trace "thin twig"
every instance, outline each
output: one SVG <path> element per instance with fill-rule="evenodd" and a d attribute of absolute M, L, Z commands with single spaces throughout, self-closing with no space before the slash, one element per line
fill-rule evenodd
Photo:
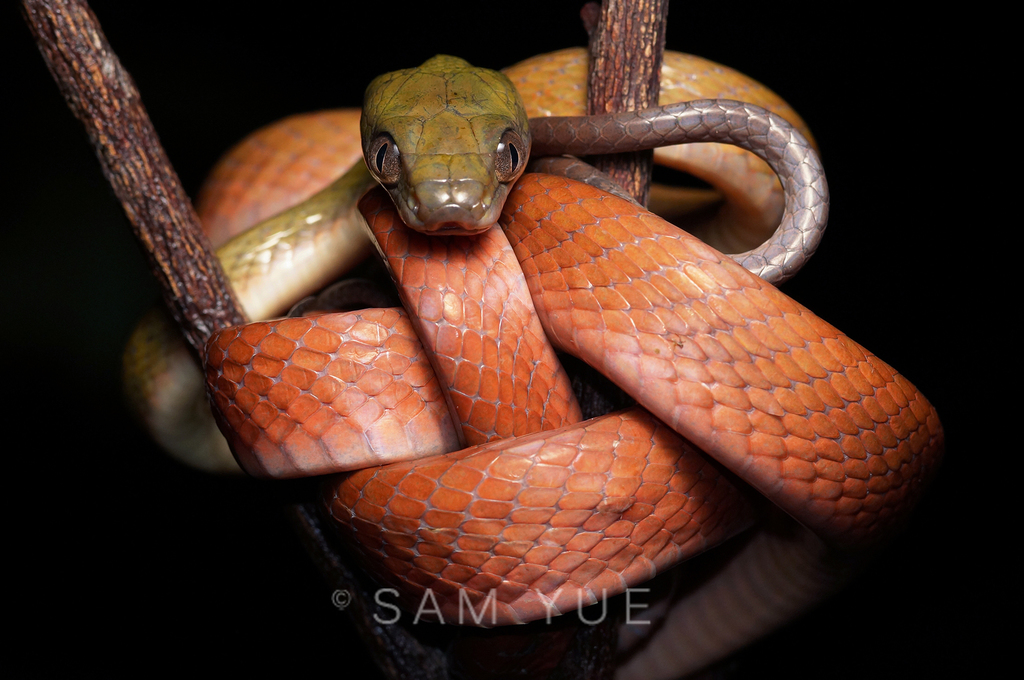
<path fill-rule="evenodd" d="M 23 13 L 45 61 L 72 112 L 83 123 L 105 174 L 126 214 L 159 283 L 165 302 L 197 357 L 202 355 L 207 339 L 217 329 L 246 322 L 245 316 L 203 231 L 194 210 L 158 138 L 133 81 L 109 45 L 93 12 L 85 0 L 23 0 Z"/>

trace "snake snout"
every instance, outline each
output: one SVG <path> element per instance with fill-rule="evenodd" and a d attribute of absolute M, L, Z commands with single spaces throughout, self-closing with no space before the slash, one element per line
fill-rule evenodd
<path fill-rule="evenodd" d="M 431 180 L 418 183 L 413 193 L 415 200 L 409 210 L 415 213 L 407 223 L 415 229 L 424 233 L 473 234 L 482 232 L 496 222 L 501 205 L 480 181 L 472 179 L 453 180 Z"/>

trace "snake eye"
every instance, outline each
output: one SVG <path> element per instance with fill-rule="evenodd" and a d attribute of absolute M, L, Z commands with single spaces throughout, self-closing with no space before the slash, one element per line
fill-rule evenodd
<path fill-rule="evenodd" d="M 517 179 L 525 164 L 526 158 L 526 148 L 521 138 L 515 131 L 509 130 L 503 134 L 496 151 L 495 169 L 497 178 L 501 183 L 507 183 Z"/>
<path fill-rule="evenodd" d="M 389 135 L 383 133 L 373 143 L 367 156 L 369 166 L 376 178 L 381 184 L 388 185 L 397 183 L 401 174 L 400 153 L 397 146 Z"/>

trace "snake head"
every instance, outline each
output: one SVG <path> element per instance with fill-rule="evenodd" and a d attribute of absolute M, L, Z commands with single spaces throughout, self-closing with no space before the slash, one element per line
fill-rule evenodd
<path fill-rule="evenodd" d="M 518 92 L 507 76 L 489 69 L 475 68 L 462 59 L 439 54 L 417 68 L 397 71 L 377 77 L 366 90 L 361 125 L 364 160 L 372 175 L 387 189 L 406 224 L 417 231 L 435 234 L 474 234 L 484 231 L 496 222 L 512 184 L 520 177 L 528 159 L 530 143 L 529 122 Z"/>

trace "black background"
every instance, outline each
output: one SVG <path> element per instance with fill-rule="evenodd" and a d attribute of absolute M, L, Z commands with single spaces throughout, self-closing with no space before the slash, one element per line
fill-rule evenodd
<path fill-rule="evenodd" d="M 6 166 L 18 174 L 8 186 L 0 271 L 4 309 L 5 408 L 8 563 L 8 618 L 17 626 L 12 662 L 22 676 L 77 669 L 106 675 L 137 668 L 140 657 L 157 669 L 226 668 L 263 673 L 286 669 L 293 675 L 330 671 L 359 675 L 364 655 L 330 600 L 330 591 L 302 552 L 278 509 L 283 493 L 275 484 L 214 479 L 181 467 L 159 455 L 126 415 L 118 391 L 119 353 L 136 318 L 155 300 L 156 290 L 78 122 L 68 113 L 14 6 L 3 14 L 6 113 L 14 118 L 4 142 Z M 985 399 L 972 384 L 965 354 L 971 330 L 983 325 L 961 300 L 975 282 L 954 280 L 950 263 L 967 253 L 955 240 L 972 232 L 958 222 L 949 147 L 926 142 L 943 124 L 959 124 L 943 105 L 921 117 L 918 102 L 948 72 L 934 41 L 912 18 L 879 12 L 793 17 L 761 9 L 748 15 L 673 4 L 667 46 L 725 63 L 766 83 L 799 110 L 818 139 L 833 196 L 830 229 L 816 257 L 784 290 L 900 370 L 934 402 L 946 426 L 948 455 L 943 471 L 906 532 L 852 587 L 808 616 L 755 646 L 743 660 L 743 677 L 782 671 L 792 678 L 946 676 L 984 656 L 981 645 L 988 588 L 1003 585 L 1011 572 L 1005 561 L 982 560 L 974 536 L 993 511 L 963 484 L 989 478 L 976 465 L 990 451 L 966 432 L 984 417 Z M 534 54 L 586 42 L 575 3 L 521 2 L 504 11 L 474 2 L 463 16 L 455 3 L 405 11 L 371 3 L 367 19 L 340 2 L 313 11 L 304 2 L 269 10 L 247 3 L 176 2 L 118 3 L 98 0 L 92 4 L 114 49 L 133 76 L 168 153 L 191 196 L 218 155 L 253 129 L 291 113 L 360 104 L 362 90 L 375 74 L 419 63 L 437 52 L 458 54 L 478 65 L 498 68 Z"/>

